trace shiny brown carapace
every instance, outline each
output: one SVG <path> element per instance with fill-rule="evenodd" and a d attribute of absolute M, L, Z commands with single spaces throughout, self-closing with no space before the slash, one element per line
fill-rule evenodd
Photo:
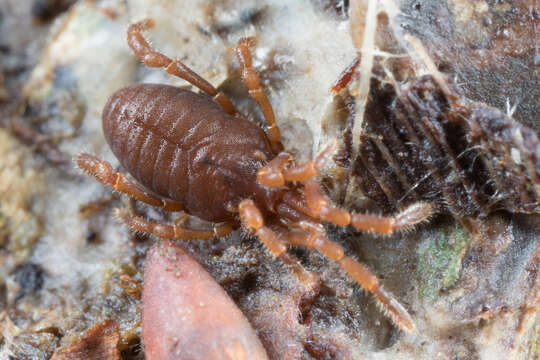
<path fill-rule="evenodd" d="M 170 86 L 153 84 L 140 84 L 123 89 L 113 94 L 103 110 L 103 127 L 105 136 L 111 148 L 123 166 L 143 186 L 133 183 L 120 173 L 114 171 L 109 163 L 87 154 L 78 156 L 77 165 L 103 183 L 140 201 L 170 211 L 182 211 L 181 220 L 193 215 L 216 224 L 211 230 L 185 227 L 185 221 L 176 221 L 174 225 L 160 224 L 135 216 L 124 210 L 117 212 L 122 220 L 133 229 L 163 238 L 194 239 L 206 239 L 225 235 L 241 225 L 249 232 L 254 233 L 274 256 L 285 258 L 288 245 L 311 247 L 336 262 L 365 289 L 374 295 L 388 316 L 403 330 L 411 331 L 415 328 L 412 318 L 400 303 L 384 290 L 369 269 L 344 253 L 342 247 L 327 238 L 322 223 L 327 222 L 382 234 L 388 234 L 411 226 L 428 218 L 432 212 L 431 204 L 420 202 L 411 205 L 392 217 L 384 217 L 356 214 L 334 207 L 322 193 L 316 177 L 335 152 L 336 144 L 330 144 L 313 161 L 297 166 L 292 155 L 282 151 L 279 129 L 275 123 L 273 110 L 253 68 L 250 47 L 254 45 L 254 38 L 241 38 L 235 51 L 242 69 L 242 76 L 251 96 L 257 102 L 267 122 L 266 132 L 237 111 L 227 97 L 182 63 L 153 50 L 141 33 L 153 23 L 148 20 L 129 26 L 128 43 L 135 54 L 149 67 L 163 67 L 166 72 L 184 79 L 202 91 L 203 95 Z"/>

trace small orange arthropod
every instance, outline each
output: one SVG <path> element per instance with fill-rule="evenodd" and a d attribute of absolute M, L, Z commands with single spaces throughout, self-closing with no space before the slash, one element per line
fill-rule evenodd
<path fill-rule="evenodd" d="M 182 63 L 153 50 L 143 36 L 142 31 L 153 24 L 148 20 L 129 26 L 128 43 L 134 52 L 148 67 L 162 67 L 169 73 L 184 79 L 207 94 L 203 95 L 171 86 L 152 84 L 140 84 L 122 89 L 111 96 L 103 111 L 103 127 L 106 139 L 117 157 L 130 174 L 153 193 L 148 192 L 119 173 L 114 172 L 110 164 L 87 154 L 81 154 L 77 161 L 78 166 L 117 191 L 125 193 L 140 201 L 172 211 L 184 211 L 199 218 L 216 223 L 213 230 L 186 228 L 180 221 L 174 225 L 160 224 L 120 211 L 119 216 L 133 229 L 164 238 L 193 239 L 204 239 L 226 235 L 241 224 L 247 231 L 255 233 L 273 255 L 284 258 L 289 245 L 312 248 L 335 261 L 366 290 L 373 293 L 395 324 L 405 331 L 414 330 L 414 323 L 407 311 L 388 293 L 384 290 L 369 269 L 344 253 L 342 247 L 326 238 L 322 223 L 327 222 L 382 234 L 387 234 L 406 228 L 426 219 L 432 212 L 430 205 L 422 202 L 411 205 L 393 217 L 384 217 L 356 214 L 334 207 L 322 193 L 319 184 L 315 178 L 335 152 L 335 145 L 330 145 L 310 163 L 295 165 L 293 155 L 282 151 L 279 129 L 275 122 L 272 108 L 253 67 L 250 47 L 255 43 L 253 38 L 241 38 L 236 48 L 237 57 L 242 69 L 242 77 L 251 95 L 258 104 L 267 122 L 266 134 L 259 127 L 237 111 L 227 97 Z"/>

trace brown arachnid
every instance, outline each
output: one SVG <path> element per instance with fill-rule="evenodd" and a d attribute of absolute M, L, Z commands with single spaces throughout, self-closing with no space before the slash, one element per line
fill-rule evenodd
<path fill-rule="evenodd" d="M 163 67 L 166 72 L 186 80 L 207 94 L 203 95 L 171 86 L 154 84 L 139 84 L 122 89 L 113 94 L 104 108 L 102 118 L 105 137 L 115 155 L 134 178 L 153 193 L 150 193 L 113 170 L 109 163 L 85 153 L 79 155 L 77 162 L 79 168 L 91 174 L 103 183 L 140 201 L 171 211 L 182 211 L 217 224 L 212 231 L 183 227 L 181 221 L 171 225 L 152 222 L 119 210 L 119 215 L 128 226 L 136 230 L 163 238 L 202 239 L 224 236 L 240 225 L 257 236 L 272 254 L 283 259 L 288 245 L 299 246 L 315 249 L 330 259 L 335 261 L 366 290 L 372 293 L 396 325 L 407 332 L 414 329 L 413 320 L 403 306 L 381 287 L 377 278 L 368 268 L 345 254 L 343 248 L 326 237 L 322 222 L 385 234 L 406 228 L 426 219 L 433 212 L 430 204 L 420 202 L 411 205 L 393 217 L 385 217 L 356 214 L 332 206 L 321 190 L 315 178 L 335 152 L 335 145 L 330 145 L 311 162 L 295 166 L 293 155 L 282 151 L 279 129 L 274 120 L 274 113 L 253 66 L 249 47 L 255 42 L 252 38 L 241 38 L 236 48 L 236 53 L 242 69 L 242 76 L 251 96 L 260 107 L 267 123 L 266 133 L 236 110 L 226 96 L 178 60 L 173 60 L 153 50 L 141 33 L 154 24 L 148 20 L 129 26 L 127 43 L 147 67 Z"/>

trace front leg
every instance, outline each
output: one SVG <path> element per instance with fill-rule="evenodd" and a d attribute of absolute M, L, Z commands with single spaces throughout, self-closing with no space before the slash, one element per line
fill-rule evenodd
<path fill-rule="evenodd" d="M 316 158 L 316 159 L 305 164 L 288 168 L 288 166 L 293 162 L 293 156 L 286 152 L 282 152 L 279 154 L 265 166 L 258 170 L 257 175 L 257 179 L 260 184 L 269 187 L 277 187 L 281 186 L 287 181 L 303 182 L 316 176 L 324 167 L 328 162 L 334 153 L 337 146 L 336 142 L 331 142 Z"/>
<path fill-rule="evenodd" d="M 278 257 L 287 251 L 286 243 L 278 237 L 279 236 L 269 228 L 264 225 L 262 214 L 251 199 L 246 199 L 241 202 L 238 207 L 242 224 L 247 230 L 253 230 L 261 241 L 274 256 Z"/>
<path fill-rule="evenodd" d="M 316 249 L 322 254 L 330 259 L 335 261 L 358 283 L 365 289 L 374 294 L 377 299 L 386 311 L 386 313 L 397 326 L 406 331 L 413 331 L 415 327 L 412 319 L 402 305 L 389 294 L 380 286 L 377 278 L 370 270 L 349 256 L 345 256 L 343 248 L 339 245 L 323 236 L 322 232 L 316 231 L 295 231 L 290 233 L 287 237 L 287 242 L 282 240 L 279 236 L 270 229 L 264 225 L 263 219 L 261 213 L 252 200 L 248 199 L 242 201 L 239 206 L 240 216 L 243 226 L 250 230 L 254 230 L 255 233 L 271 253 L 277 257 L 281 257 L 286 253 L 288 241 L 291 245 L 302 246 L 312 249 Z"/>

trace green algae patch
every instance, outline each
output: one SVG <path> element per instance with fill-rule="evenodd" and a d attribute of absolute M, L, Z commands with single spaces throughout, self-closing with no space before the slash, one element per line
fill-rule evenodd
<path fill-rule="evenodd" d="M 436 241 L 432 236 L 420 246 L 418 252 L 418 257 L 417 276 L 421 284 L 420 291 L 421 297 L 429 300 L 433 300 L 443 291 L 452 287 L 459 278 L 460 274 L 462 259 L 466 246 L 470 239 L 468 232 L 461 225 L 454 225 L 445 227 Z"/>

